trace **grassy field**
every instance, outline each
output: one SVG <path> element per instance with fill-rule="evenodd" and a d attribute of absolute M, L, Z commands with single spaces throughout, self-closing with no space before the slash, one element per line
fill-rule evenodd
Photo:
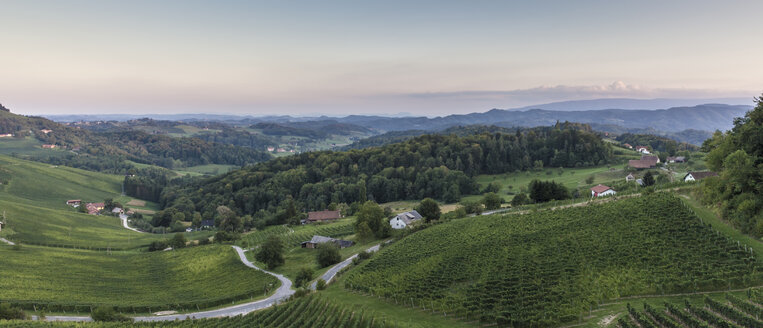
<path fill-rule="evenodd" d="M 199 304 L 202 308 L 242 298 L 263 297 L 266 286 L 277 286 L 279 282 L 274 277 L 247 267 L 241 263 L 235 251 L 228 246 L 211 245 L 166 252 L 142 253 L 138 254 L 115 252 L 111 254 L 83 250 L 61 249 L 31 246 L 23 246 L 20 251 L 8 246 L 0 246 L 0 288 L 3 292 L 0 296 L 0 300 L 15 303 L 72 305 L 91 305 L 104 304 L 124 307 L 139 306 L 157 308 L 163 307 L 178 308 L 191 308 Z"/>
<path fill-rule="evenodd" d="M 13 154 L 33 156 L 59 156 L 67 154 L 68 150 L 56 149 L 42 149 L 42 142 L 32 137 L 27 137 L 22 139 L 10 138 L 0 138 L 0 154 L 5 155 L 9 155 Z"/>
<path fill-rule="evenodd" d="M 123 228 L 119 219 L 111 216 L 95 216 L 79 213 L 73 208 L 65 204 L 68 199 L 80 199 L 86 202 L 101 202 L 108 197 L 127 203 L 131 198 L 120 197 L 122 177 L 59 166 L 55 166 L 22 160 L 6 156 L 0 156 L 0 179 L 4 180 L 0 188 L 0 211 L 4 212 L 7 225 L 0 235 L 12 240 L 29 244 L 98 249 L 126 249 L 142 247 L 155 240 L 167 238 L 167 236 L 137 233 Z M 189 239 L 201 238 L 209 235 L 209 231 L 186 234 Z M 143 207 L 137 208 L 156 209 L 156 204 L 148 203 Z"/>
<path fill-rule="evenodd" d="M 196 175 L 214 175 L 227 173 L 231 170 L 238 168 L 239 167 L 235 165 L 213 164 L 208 164 L 206 165 L 201 165 L 189 167 L 175 169 L 174 171 L 181 175 L 189 174 Z"/>
<path fill-rule="evenodd" d="M 581 192 L 588 192 L 582 189 L 588 186 L 595 185 L 600 183 L 605 184 L 614 181 L 624 180 L 627 174 L 620 164 L 616 166 L 602 166 L 582 168 L 549 168 L 537 171 L 529 171 L 491 175 L 480 175 L 475 178 L 481 189 L 492 183 L 497 183 L 501 185 L 501 190 L 497 193 L 507 201 L 510 201 L 515 193 L 523 192 L 527 192 L 527 187 L 530 182 L 535 179 L 542 180 L 552 180 L 563 184 L 570 190 L 581 189 Z M 481 199 L 482 195 L 471 195 L 463 197 L 463 200 L 477 200 Z M 589 184 L 586 180 L 590 177 L 593 177 L 593 181 Z"/>

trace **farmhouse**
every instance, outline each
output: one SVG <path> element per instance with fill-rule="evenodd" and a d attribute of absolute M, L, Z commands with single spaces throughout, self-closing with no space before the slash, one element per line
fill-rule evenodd
<path fill-rule="evenodd" d="M 88 214 L 93 215 L 98 215 L 100 211 L 104 209 L 105 205 L 104 203 L 88 203 L 87 202 L 86 207 Z"/>
<path fill-rule="evenodd" d="M 404 229 L 413 222 L 421 219 L 422 217 L 416 210 L 412 210 L 412 211 L 401 213 L 396 216 L 390 220 L 390 224 L 393 229 Z"/>
<path fill-rule="evenodd" d="M 118 215 L 124 214 L 124 210 L 122 208 L 116 207 L 114 208 L 113 208 L 111 212 L 114 214 L 120 214 Z"/>
<path fill-rule="evenodd" d="M 626 176 L 626 182 L 630 182 L 635 180 L 635 178 L 632 173 Z"/>
<path fill-rule="evenodd" d="M 53 131 L 49 129 L 41 129 L 40 131 L 45 134 L 47 134 Z"/>
<path fill-rule="evenodd" d="M 637 146 L 636 149 L 637 151 L 642 153 L 643 154 L 650 154 L 650 152 L 647 147 L 643 146 Z"/>
<path fill-rule="evenodd" d="M 341 214 L 339 210 L 333 211 L 326 210 L 324 211 L 320 211 L 308 212 L 308 216 L 305 223 L 324 222 L 328 222 L 336 220 L 342 218 Z"/>
<path fill-rule="evenodd" d="M 319 244 L 330 243 L 334 243 L 340 248 L 344 248 L 352 246 L 355 242 L 349 241 L 336 239 L 324 236 L 314 235 L 310 241 L 306 241 L 301 243 L 301 248 L 317 248 Z"/>
<path fill-rule="evenodd" d="M 647 160 L 629 160 L 628 165 L 630 167 L 636 169 L 644 169 L 653 168 L 657 165 L 653 161 Z"/>
<path fill-rule="evenodd" d="M 44 149 L 53 149 L 57 147 L 55 144 L 43 144 L 42 147 Z"/>
<path fill-rule="evenodd" d="M 687 173 L 683 180 L 686 182 L 695 181 L 703 179 L 709 177 L 718 176 L 718 174 L 714 172 L 709 171 L 706 171 L 702 172 L 691 172 Z"/>
<path fill-rule="evenodd" d="M 633 149 L 633 146 L 627 143 L 626 142 L 623 146 L 626 148 L 631 149 Z"/>
<path fill-rule="evenodd" d="M 683 156 L 679 156 L 675 157 L 667 157 L 666 160 L 669 163 L 684 163 L 685 161 L 685 157 Z"/>
<path fill-rule="evenodd" d="M 0 231 L 2 231 L 2 229 L 5 223 L 1 221 L 0 222 Z"/>
<path fill-rule="evenodd" d="M 658 156 L 651 156 L 643 155 L 641 158 L 641 160 L 644 160 L 654 162 L 655 164 L 660 163 L 660 160 Z"/>
<path fill-rule="evenodd" d="M 275 147 L 268 147 L 266 148 L 268 152 L 273 152 L 275 149 Z"/>
<path fill-rule="evenodd" d="M 200 227 L 203 228 L 212 228 L 214 225 L 214 221 L 212 220 L 202 220 L 200 223 Z"/>
<path fill-rule="evenodd" d="M 66 204 L 70 206 L 75 207 L 75 208 L 80 206 L 81 204 L 81 200 L 77 199 L 73 200 L 67 200 Z"/>
<path fill-rule="evenodd" d="M 0 134 L 0 138 L 11 137 L 13 137 L 13 135 L 9 133 L 7 134 Z"/>
<path fill-rule="evenodd" d="M 592 193 L 592 197 L 598 197 L 617 194 L 614 190 L 607 186 L 600 184 L 596 186 L 591 188 Z"/>

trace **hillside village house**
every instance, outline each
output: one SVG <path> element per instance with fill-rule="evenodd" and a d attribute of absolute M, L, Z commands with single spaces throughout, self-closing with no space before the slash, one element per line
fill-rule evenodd
<path fill-rule="evenodd" d="M 334 243 L 337 247 L 341 248 L 345 248 L 354 245 L 354 242 L 350 241 L 342 240 L 337 239 L 323 236 L 315 235 L 310 241 L 306 241 L 301 243 L 301 248 L 309 248 L 313 249 L 318 247 L 320 244 L 329 243 Z"/>
<path fill-rule="evenodd" d="M 633 146 L 627 143 L 626 142 L 623 146 L 626 148 L 631 149 L 633 149 Z"/>
<path fill-rule="evenodd" d="M 67 200 L 66 204 L 70 206 L 75 207 L 75 208 L 80 206 L 81 204 L 81 200 L 77 199 L 73 200 Z"/>
<path fill-rule="evenodd" d="M 324 211 L 320 211 L 308 212 L 308 216 L 304 223 L 328 222 L 329 222 L 342 218 L 340 211 L 337 210 L 333 211 L 326 210 Z"/>
<path fill-rule="evenodd" d="M 118 214 L 120 215 L 124 214 L 124 210 L 122 208 L 116 207 L 112 209 L 112 213 L 114 214 Z"/>
<path fill-rule="evenodd" d="M 47 134 L 51 132 L 52 132 L 52 130 L 46 129 L 41 129 L 40 131 L 45 134 Z"/>
<path fill-rule="evenodd" d="M 614 190 L 607 186 L 600 184 L 596 186 L 591 188 L 592 196 L 593 197 L 598 197 L 612 195 L 617 194 Z"/>
<path fill-rule="evenodd" d="M 626 176 L 626 182 L 631 182 L 635 180 L 635 178 L 632 173 Z"/>
<path fill-rule="evenodd" d="M 88 203 L 85 205 L 87 210 L 88 214 L 92 215 L 96 215 L 100 213 L 99 212 L 105 208 L 105 204 L 103 203 Z"/>
<path fill-rule="evenodd" d="M 684 178 L 684 182 L 696 181 L 709 177 L 718 176 L 718 174 L 714 172 L 708 171 L 706 171 L 702 172 L 688 172 Z"/>
<path fill-rule="evenodd" d="M 42 147 L 44 149 L 53 149 L 57 147 L 55 144 L 43 144 Z"/>
<path fill-rule="evenodd" d="M 685 161 L 685 157 L 681 156 L 676 156 L 678 157 L 668 157 L 666 158 L 666 162 L 671 163 L 684 163 Z"/>
<path fill-rule="evenodd" d="M 202 220 L 200 223 L 200 227 L 203 228 L 208 229 L 214 227 L 214 221 L 212 220 Z"/>
<path fill-rule="evenodd" d="M 643 146 L 637 146 L 636 149 L 639 152 L 643 154 L 651 154 L 647 147 Z"/>
<path fill-rule="evenodd" d="M 412 210 L 412 211 L 401 213 L 396 216 L 390 220 L 390 224 L 393 229 L 404 229 L 412 223 L 416 221 L 421 219 L 422 217 L 416 210 Z"/>
<path fill-rule="evenodd" d="M 0 134 L 0 138 L 13 137 L 13 135 L 9 133 L 7 134 Z"/>
<path fill-rule="evenodd" d="M 640 169 L 645 169 L 652 168 L 656 167 L 656 163 L 660 163 L 659 157 L 653 156 L 644 155 L 638 160 L 629 160 L 628 164 L 631 168 Z"/>

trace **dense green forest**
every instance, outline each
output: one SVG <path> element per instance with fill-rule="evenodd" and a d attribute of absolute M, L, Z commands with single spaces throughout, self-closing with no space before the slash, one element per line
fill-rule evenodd
<path fill-rule="evenodd" d="M 186 217 L 191 210 L 200 211 L 204 218 L 214 218 L 217 206 L 225 205 L 240 215 L 250 215 L 266 218 L 270 224 L 283 223 L 287 218 L 275 214 L 286 209 L 282 205 L 289 202 L 288 207 L 300 210 L 318 210 L 326 208 L 330 203 L 353 203 L 373 200 L 379 203 L 400 200 L 430 197 L 450 202 L 458 201 L 463 194 L 473 194 L 479 191 L 473 176 L 480 174 L 491 174 L 546 167 L 577 167 L 606 164 L 612 161 L 612 149 L 595 134 L 574 124 L 561 123 L 551 127 L 536 128 L 510 134 L 502 133 L 487 133 L 462 137 L 451 135 L 426 135 L 405 142 L 374 148 L 341 152 L 312 152 L 276 159 L 251 166 L 183 188 L 170 188 L 163 194 L 161 204 L 164 208 L 176 207 L 180 204 L 193 204 L 192 210 L 183 205 Z"/>
<path fill-rule="evenodd" d="M 674 156 L 679 151 L 689 150 L 690 151 L 695 151 L 699 150 L 699 147 L 688 143 L 680 143 L 670 138 L 647 134 L 637 134 L 625 133 L 616 137 L 616 140 L 622 143 L 630 143 L 634 148 L 638 146 L 647 146 L 655 151 L 667 153 L 670 156 Z"/>
<path fill-rule="evenodd" d="M 706 163 L 711 170 L 718 172 L 720 176 L 705 179 L 701 190 L 702 198 L 705 203 L 717 206 L 720 210 L 723 217 L 742 231 L 759 237 L 763 236 L 763 96 L 756 99 L 757 106 L 743 117 L 735 119 L 733 129 L 725 133 L 717 132 L 703 144 L 703 150 L 710 152 L 706 157 Z"/>

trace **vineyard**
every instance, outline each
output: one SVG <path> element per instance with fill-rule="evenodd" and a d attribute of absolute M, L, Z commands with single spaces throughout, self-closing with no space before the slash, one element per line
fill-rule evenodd
<path fill-rule="evenodd" d="M 285 327 L 324 328 L 357 328 L 417 327 L 409 324 L 381 317 L 370 311 L 362 310 L 355 311 L 347 307 L 335 304 L 324 298 L 313 296 L 308 296 L 270 309 L 252 313 L 247 315 L 227 318 L 222 318 L 159 322 L 115 323 L 49 323 L 22 321 L 0 321 L 0 326 L 11 328 L 115 328 L 126 327 L 149 328 L 184 328 L 188 327 L 215 328 L 232 327 L 273 328 Z"/>
<path fill-rule="evenodd" d="M 194 310 L 227 304 L 237 300 L 262 298 L 267 289 L 274 290 L 279 284 L 275 278 L 262 272 L 246 267 L 230 247 L 220 246 L 205 246 L 166 252 L 144 253 L 112 253 L 27 246 L 15 251 L 10 246 L 1 246 L 0 251 L 0 301 L 18 305 L 28 309 L 46 308 L 50 311 L 63 312 L 90 312 L 90 308 L 99 305 L 118 306 L 121 311 L 128 313 L 143 313 L 167 309 L 180 310 Z"/>
<path fill-rule="evenodd" d="M 616 325 L 621 328 L 641 327 L 646 328 L 678 328 L 685 327 L 708 328 L 712 327 L 721 328 L 763 328 L 763 306 L 760 302 L 760 298 L 751 297 L 744 299 L 727 293 L 725 301 L 721 301 L 706 297 L 701 305 L 693 304 L 687 300 L 681 306 L 666 302 L 663 309 L 656 308 L 645 303 L 641 312 L 627 304 L 628 313 L 618 319 Z"/>
<path fill-rule="evenodd" d="M 453 314 L 466 319 L 517 327 L 547 327 L 578 320 L 583 314 L 604 301 L 626 296 L 716 290 L 749 286 L 763 282 L 763 274 L 753 252 L 720 234 L 701 222 L 677 197 L 661 194 L 628 199 L 610 203 L 523 215 L 495 216 L 458 220 L 436 226 L 409 236 L 390 246 L 369 261 L 347 274 L 344 285 L 347 289 L 384 298 L 401 306 L 424 308 Z"/>

